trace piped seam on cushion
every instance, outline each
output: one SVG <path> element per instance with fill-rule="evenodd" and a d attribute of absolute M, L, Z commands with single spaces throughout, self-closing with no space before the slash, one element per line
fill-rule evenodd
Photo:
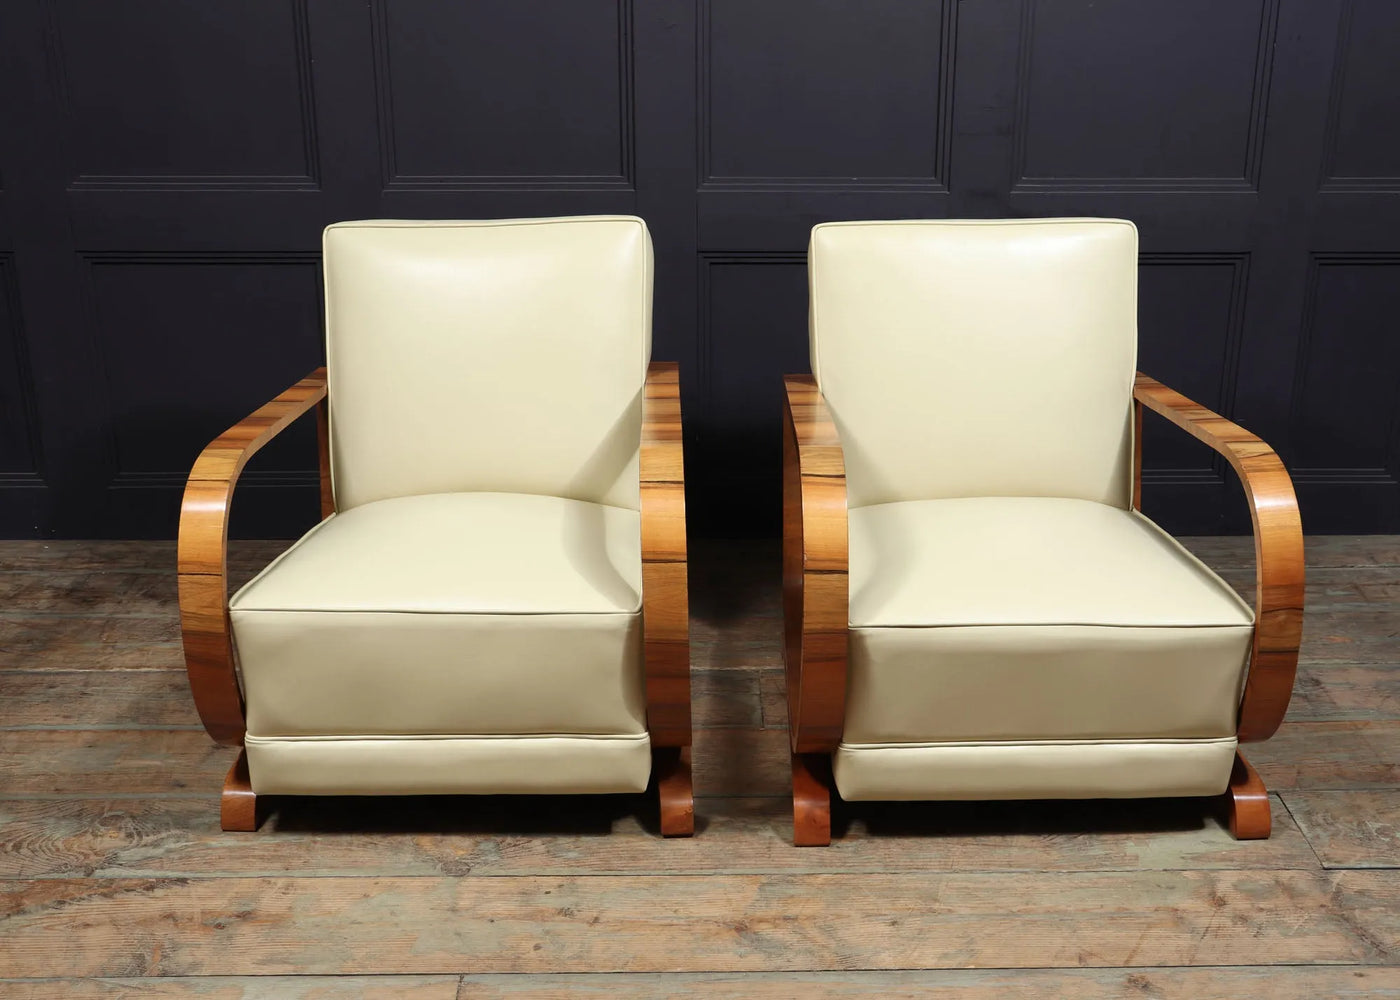
<path fill-rule="evenodd" d="M 651 737 L 647 731 L 640 734 L 577 734 L 573 733 L 453 735 L 443 734 L 393 734 L 256 736 L 249 734 L 245 736 L 245 744 L 270 744 L 284 742 L 370 742 L 455 741 L 459 742 L 545 740 L 578 740 L 632 742 L 646 741 Z"/>
<path fill-rule="evenodd" d="M 1161 623 L 1149 624 L 1078 622 L 1005 622 L 860 625 L 848 621 L 848 629 L 862 631 L 925 629 L 1033 628 L 1088 628 L 1140 630 L 1157 629 L 1211 630 L 1253 632 L 1254 624 L 1219 625 L 1215 624 Z"/>
<path fill-rule="evenodd" d="M 300 614 L 357 615 L 452 616 L 468 618 L 485 617 L 567 617 L 572 616 L 609 617 L 628 619 L 640 617 L 642 610 L 640 605 L 634 611 L 592 611 L 570 610 L 522 611 L 487 610 L 428 610 L 365 608 L 233 608 L 230 613 L 237 615 L 284 614 Z"/>
<path fill-rule="evenodd" d="M 896 743 L 839 744 L 839 749 L 844 752 L 858 752 L 864 750 L 966 748 L 1067 747 L 1088 746 L 1177 746 L 1238 744 L 1237 736 L 1204 738 L 1158 738 L 1084 739 L 920 742 Z"/>

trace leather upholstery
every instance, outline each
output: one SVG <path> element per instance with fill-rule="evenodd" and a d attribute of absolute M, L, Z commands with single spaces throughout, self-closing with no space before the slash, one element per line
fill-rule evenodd
<path fill-rule="evenodd" d="M 851 507 L 901 500 L 983 496 L 1059 496 L 1128 506 L 1131 483 L 1131 396 L 1136 360 L 1136 229 L 1120 220 L 1061 219 L 829 223 L 813 229 L 810 250 L 812 368 L 841 433 Z"/>
<path fill-rule="evenodd" d="M 1224 582 L 1131 506 L 1132 388 L 1136 361 L 1136 229 L 1117 219 L 831 223 L 813 229 L 810 257 L 812 367 L 841 437 L 848 488 L 850 619 L 847 698 L 842 743 L 832 757 L 836 786 L 847 799 L 1088 797 L 1216 794 L 1225 789 L 1235 756 L 1237 715 L 1253 633 L 1253 613 Z"/>
<path fill-rule="evenodd" d="M 229 607 L 246 690 L 248 731 L 253 736 L 524 735 L 640 735 L 645 734 L 639 599 L 641 572 L 639 515 L 634 511 L 555 497 L 473 492 L 398 498 L 362 505 L 322 522 L 234 596 Z"/>
<path fill-rule="evenodd" d="M 231 599 L 230 614 L 246 702 L 248 768 L 255 793 L 344 794 L 614 792 L 644 790 L 652 767 L 644 694 L 639 462 L 642 396 L 650 350 L 652 249 L 644 223 L 628 216 L 479 222 L 368 221 L 331 225 L 324 236 L 332 471 L 337 513 L 319 524 Z"/>
<path fill-rule="evenodd" d="M 1123 738 L 1218 738 L 1232 736 L 1252 634 L 1252 613 L 1229 587 L 1142 515 L 1087 501 L 1031 498 L 981 498 L 906 502 L 851 509 L 849 682 L 844 741 L 848 744 Z"/>
<path fill-rule="evenodd" d="M 324 257 L 333 480 L 337 509 L 343 511 L 378 499 L 428 493 L 503 492 L 551 495 L 635 508 L 639 506 L 640 399 L 650 352 L 652 249 L 643 221 L 625 216 L 575 218 L 473 222 L 368 221 L 336 224 L 324 231 Z"/>
<path fill-rule="evenodd" d="M 1052 743 L 918 744 L 849 747 L 844 745 L 833 755 L 833 775 L 842 797 L 848 800 L 920 800 L 1072 798 L 1114 798 L 1164 796 L 1208 796 L 1225 791 L 1238 744 L 1233 737 L 1214 740 L 1168 741 L 1067 741 Z"/>
<path fill-rule="evenodd" d="M 556 737 L 385 737 L 283 738 L 248 737 L 246 744 L 252 786 L 260 794 L 569 794 L 640 792 L 646 789 L 651 769 L 650 739 L 644 734 L 637 736 Z"/>

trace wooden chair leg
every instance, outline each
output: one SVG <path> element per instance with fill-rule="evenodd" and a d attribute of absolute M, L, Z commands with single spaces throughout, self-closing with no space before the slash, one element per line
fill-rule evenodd
<path fill-rule="evenodd" d="M 665 747 L 653 749 L 653 770 L 655 774 L 659 803 L 661 833 L 666 837 L 688 837 L 694 834 L 694 813 L 692 780 L 689 754 L 680 748 Z"/>
<path fill-rule="evenodd" d="M 1267 839 L 1271 832 L 1271 811 L 1267 791 L 1260 777 L 1243 755 L 1237 752 L 1226 796 L 1229 828 L 1236 839 Z"/>
<path fill-rule="evenodd" d="M 240 750 L 238 757 L 229 770 L 223 787 L 221 799 L 221 828 L 225 831 L 252 832 L 258 828 L 257 797 L 251 787 L 246 755 L 246 751 Z"/>
<path fill-rule="evenodd" d="M 791 756 L 793 788 L 794 842 L 795 846 L 828 846 L 831 840 L 831 809 L 832 783 L 829 758 L 821 754 L 795 754 Z"/>

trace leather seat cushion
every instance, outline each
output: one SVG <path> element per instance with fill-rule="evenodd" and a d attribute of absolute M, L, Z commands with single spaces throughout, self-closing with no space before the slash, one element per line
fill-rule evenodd
<path fill-rule="evenodd" d="M 850 510 L 850 662 L 844 743 L 851 745 L 1013 740 L 1218 739 L 1232 736 L 1253 631 L 1251 611 L 1224 582 L 1140 513 L 1085 500 L 1013 497 L 906 501 Z"/>
<path fill-rule="evenodd" d="M 841 746 L 833 756 L 834 779 L 843 798 L 850 800 L 972 800 L 1058 798 L 1105 798 L 1218 795 L 1227 787 L 1237 747 L 1234 737 L 1210 740 L 1143 740 L 924 744 Z"/>
<path fill-rule="evenodd" d="M 234 596 L 230 608 L 246 698 L 249 734 L 256 736 L 397 735 L 638 735 L 645 732 L 642 665 L 640 523 L 637 511 L 548 496 L 464 492 L 393 498 L 360 505 L 320 523 Z"/>
<path fill-rule="evenodd" d="M 646 733 L 622 736 L 440 737 L 248 737 L 246 745 L 252 788 L 259 794 L 397 795 L 402 794 L 575 794 L 641 792 L 647 787 L 651 769 L 650 739 Z"/>

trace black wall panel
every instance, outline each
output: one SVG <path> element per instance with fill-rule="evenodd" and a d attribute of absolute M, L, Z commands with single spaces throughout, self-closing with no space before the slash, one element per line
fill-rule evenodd
<path fill-rule="evenodd" d="M 1103 215 L 1132 218 L 1142 231 L 1140 367 L 1253 428 L 1275 444 L 1295 473 L 1309 530 L 1400 531 L 1400 233 L 1400 4 L 1387 0 L 561 0 L 250 0 L 236 5 L 159 0 L 6 0 L 0 10 L 0 430 L 0 536 L 170 536 L 184 474 L 202 443 L 320 360 L 319 236 L 327 222 L 364 217 L 469 218 L 616 212 L 645 216 L 656 240 L 656 356 L 683 363 L 693 524 L 704 534 L 771 534 L 777 529 L 779 375 L 807 365 L 805 245 L 811 225 L 831 219 Z M 1242 531 L 1248 520 L 1232 475 L 1209 451 L 1149 417 L 1145 437 L 1146 508 L 1178 531 Z M 315 517 L 312 427 L 304 426 L 254 460 L 240 492 L 235 527 L 242 534 L 295 534 Z"/>

